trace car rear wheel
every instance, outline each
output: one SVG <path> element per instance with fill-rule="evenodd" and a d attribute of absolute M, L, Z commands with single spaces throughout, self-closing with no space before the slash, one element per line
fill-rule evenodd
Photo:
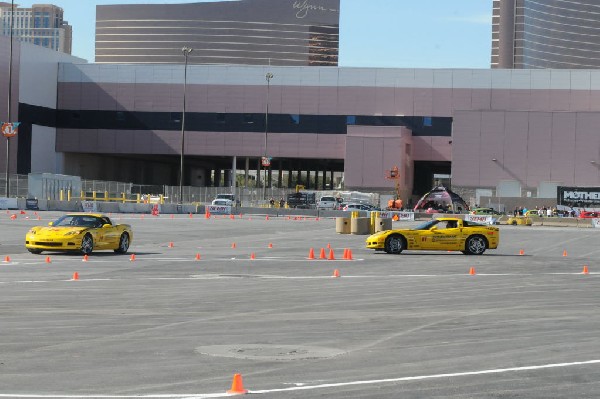
<path fill-rule="evenodd" d="M 119 242 L 119 246 L 118 248 L 114 250 L 114 252 L 123 254 L 127 252 L 129 247 L 130 242 L 129 240 L 129 236 L 127 233 L 123 233 L 120 238 Z"/>
<path fill-rule="evenodd" d="M 400 235 L 392 235 L 387 237 L 384 245 L 384 249 L 386 253 L 391 254 L 399 254 L 406 248 L 405 239 Z"/>
<path fill-rule="evenodd" d="M 42 250 L 36 249 L 28 249 L 29 252 L 33 254 L 41 254 L 42 252 Z"/>
<path fill-rule="evenodd" d="M 85 255 L 88 255 L 92 253 L 93 249 L 93 239 L 91 235 L 90 234 L 86 234 L 83 238 L 81 243 L 80 252 Z"/>
<path fill-rule="evenodd" d="M 465 245 L 465 253 L 472 255 L 480 255 L 484 253 L 487 247 L 487 242 L 485 237 L 479 235 L 475 235 L 468 238 Z"/>

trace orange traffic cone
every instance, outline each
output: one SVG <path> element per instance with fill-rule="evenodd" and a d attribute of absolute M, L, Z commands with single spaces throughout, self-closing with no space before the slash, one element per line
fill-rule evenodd
<path fill-rule="evenodd" d="M 47 256 L 45 259 L 45 263 L 51 263 L 51 259 L 50 256 Z"/>
<path fill-rule="evenodd" d="M 326 259 L 325 250 L 324 248 L 321 248 L 320 252 L 319 259 Z"/>
<path fill-rule="evenodd" d="M 195 260 L 197 260 L 197 261 L 201 260 L 201 256 L 198 252 L 195 256 Z"/>
<path fill-rule="evenodd" d="M 309 251 L 308 259 L 315 259 L 314 248 L 311 247 Z"/>
<path fill-rule="evenodd" d="M 269 243 L 268 246 L 268 248 L 273 248 L 273 244 L 271 243 Z"/>
<path fill-rule="evenodd" d="M 333 249 L 330 249 L 329 253 L 328 260 L 335 260 L 335 258 L 334 254 Z"/>
<path fill-rule="evenodd" d="M 331 244 L 329 242 L 327 245 L 328 250 L 329 249 L 331 248 Z"/>
<path fill-rule="evenodd" d="M 476 274 L 475 269 L 474 267 L 471 267 L 469 271 L 469 275 L 474 275 Z"/>
<path fill-rule="evenodd" d="M 338 278 L 340 277 L 340 273 L 338 269 L 335 269 L 332 276 L 334 278 Z"/>
<path fill-rule="evenodd" d="M 267 215 L 265 218 L 265 220 L 269 220 L 269 216 Z"/>
<path fill-rule="evenodd" d="M 7 255 L 4 260 L 4 262 L 8 262 L 7 263 L 11 261 L 10 256 Z"/>
<path fill-rule="evenodd" d="M 234 249 L 236 248 L 236 244 L 234 241 L 231 245 L 231 248 Z"/>
<path fill-rule="evenodd" d="M 252 260 L 255 260 L 256 256 L 255 258 L 255 254 L 253 251 L 250 256 L 251 261 Z"/>
<path fill-rule="evenodd" d="M 348 249 L 347 257 L 346 260 L 353 260 L 352 250 L 350 249 Z"/>
<path fill-rule="evenodd" d="M 193 217 L 192 213 L 189 213 L 189 218 L 193 218 Z"/>
<path fill-rule="evenodd" d="M 242 378 L 241 374 L 235 373 L 233 379 L 231 389 L 226 391 L 227 394 L 247 394 L 248 390 L 244 389 L 243 384 Z"/>
<path fill-rule="evenodd" d="M 519 255 L 524 255 L 524 251 L 522 248 L 519 252 Z"/>
<path fill-rule="evenodd" d="M 348 249 L 346 248 L 344 248 L 343 255 L 342 259 L 345 260 L 347 259 L 348 255 Z"/>
<path fill-rule="evenodd" d="M 169 242 L 168 248 L 169 247 L 170 248 L 174 248 L 174 243 L 173 242 Z"/>
<path fill-rule="evenodd" d="M 136 260 L 136 256 L 135 254 L 131 254 L 130 259 L 130 261 L 134 261 Z"/>
<path fill-rule="evenodd" d="M 585 265 L 584 264 L 582 274 L 589 274 L 588 267 L 589 266 Z"/>
<path fill-rule="evenodd" d="M 82 261 L 85 262 L 89 261 L 88 260 L 88 255 L 86 254 L 84 254 Z"/>
<path fill-rule="evenodd" d="M 565 249 L 563 252 L 563 257 L 567 257 L 567 252 Z"/>
<path fill-rule="evenodd" d="M 79 280 L 79 277 L 78 272 L 74 272 L 72 276 L 72 280 Z"/>

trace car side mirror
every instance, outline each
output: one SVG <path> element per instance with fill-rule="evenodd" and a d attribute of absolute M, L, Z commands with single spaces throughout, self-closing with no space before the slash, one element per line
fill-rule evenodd
<path fill-rule="evenodd" d="M 433 231 L 437 230 L 437 226 L 432 226 L 430 230 Z"/>
<path fill-rule="evenodd" d="M 55 224 L 53 222 L 49 222 L 48 225 L 48 226 L 52 226 Z"/>
<path fill-rule="evenodd" d="M 104 224 L 103 223 L 102 228 L 109 228 L 113 226 L 110 224 Z"/>

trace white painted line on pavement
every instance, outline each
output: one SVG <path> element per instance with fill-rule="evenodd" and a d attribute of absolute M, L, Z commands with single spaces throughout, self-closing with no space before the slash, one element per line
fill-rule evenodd
<path fill-rule="evenodd" d="M 260 390 L 249 390 L 248 394 L 266 394 L 273 393 L 323 389 L 330 388 L 363 385 L 371 385 L 436 379 L 483 375 L 525 371 L 532 371 L 555 368 L 560 368 L 600 364 L 600 360 L 591 360 L 586 361 L 563 363 L 557 363 L 533 366 L 528 366 L 475 371 L 450 373 L 405 377 L 371 380 L 363 380 L 313 385 L 300 385 L 292 387 Z M 77 398 L 86 399 L 91 398 L 114 399 L 143 398 L 176 398 L 197 399 L 227 397 L 232 395 L 225 393 L 199 394 L 166 394 L 144 395 L 47 395 L 25 394 L 6 394 L 0 393 L 0 397 L 21 398 L 37 398 L 41 399 L 52 398 Z"/>

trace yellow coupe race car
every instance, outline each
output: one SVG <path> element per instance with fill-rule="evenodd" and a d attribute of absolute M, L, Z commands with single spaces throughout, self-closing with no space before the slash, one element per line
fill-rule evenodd
<path fill-rule="evenodd" d="M 367 248 L 392 254 L 399 254 L 404 250 L 443 250 L 460 251 L 465 254 L 480 255 L 484 253 L 486 249 L 496 249 L 499 243 L 499 236 L 500 232 L 498 227 L 484 225 L 466 221 L 459 218 L 444 217 L 428 221 L 412 229 L 402 229 L 382 231 L 369 236 L 366 240 Z"/>
<path fill-rule="evenodd" d="M 25 245 L 28 251 L 34 254 L 39 254 L 43 251 L 77 251 L 88 256 L 94 250 L 114 250 L 114 252 L 123 254 L 127 252 L 132 241 L 133 237 L 131 226 L 127 224 L 114 224 L 107 216 L 100 214 L 74 213 L 65 215 L 54 222 L 50 222 L 48 227 L 44 226 L 37 226 L 30 229 L 26 234 Z"/>

